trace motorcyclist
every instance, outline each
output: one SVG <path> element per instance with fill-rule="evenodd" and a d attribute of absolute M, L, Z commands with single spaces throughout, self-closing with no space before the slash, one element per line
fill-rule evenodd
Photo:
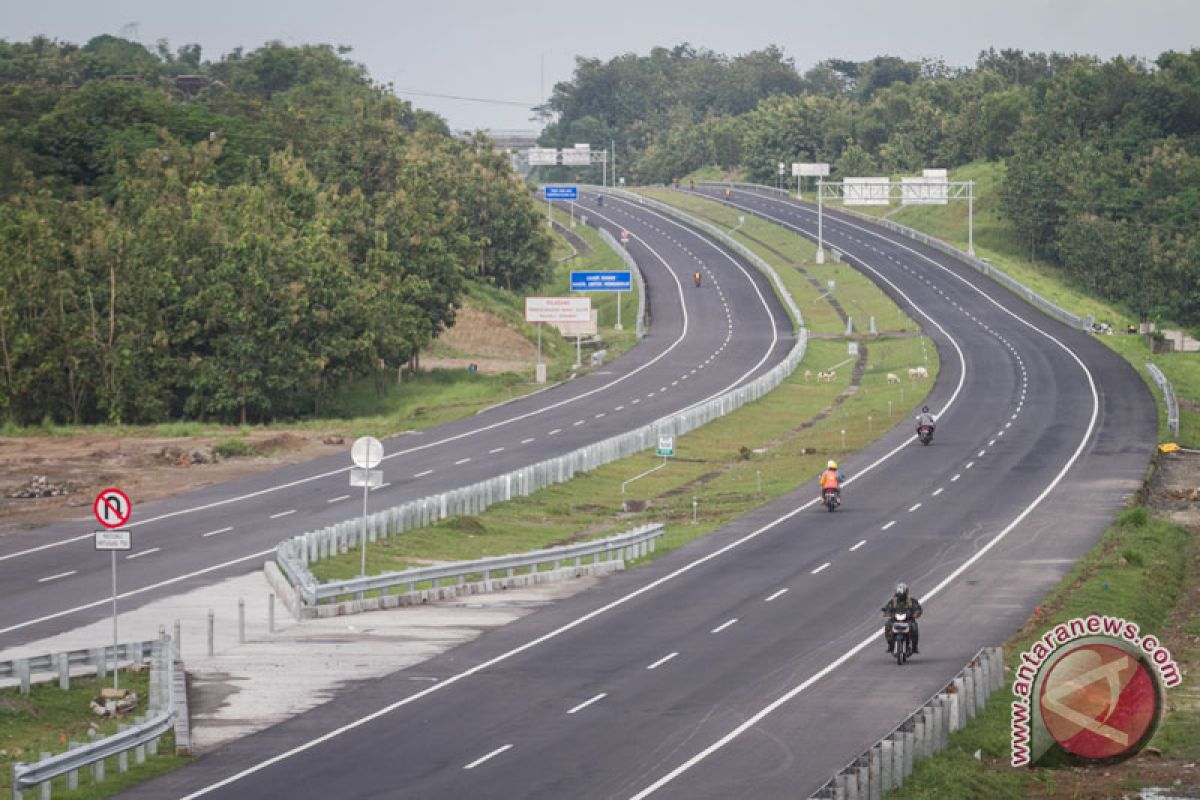
<path fill-rule="evenodd" d="M 604 196 L 599 194 L 596 197 L 596 201 L 598 206 L 603 206 Z"/>
<path fill-rule="evenodd" d="M 903 611 L 909 614 L 912 645 L 912 650 L 914 654 L 918 653 L 919 631 L 916 620 L 922 615 L 922 608 L 916 597 L 911 595 L 907 583 L 901 582 L 896 585 L 894 594 L 882 610 L 884 617 L 884 634 L 887 641 L 887 650 L 889 654 L 893 653 L 893 636 L 891 628 L 892 616 L 898 611 Z"/>
<path fill-rule="evenodd" d="M 931 429 L 936 429 L 936 419 L 927 405 L 922 407 L 921 412 L 916 418 L 916 427 L 918 431 L 923 427 L 928 427 Z"/>
<path fill-rule="evenodd" d="M 700 287 L 702 280 L 702 275 L 700 271 L 696 271 L 693 276 L 694 282 L 696 287 Z"/>
<path fill-rule="evenodd" d="M 839 471 L 837 463 L 833 460 L 829 460 L 825 471 L 821 473 L 819 484 L 822 490 L 822 497 L 825 490 L 831 490 L 835 493 L 840 503 L 841 485 L 845 480 L 844 475 Z"/>

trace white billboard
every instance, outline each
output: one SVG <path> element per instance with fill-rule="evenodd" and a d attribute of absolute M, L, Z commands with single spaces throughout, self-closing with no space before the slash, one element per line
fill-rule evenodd
<path fill-rule="evenodd" d="M 570 323 L 588 323 L 591 319 L 591 297 L 525 297 L 525 322 Z"/>
<path fill-rule="evenodd" d="M 946 205 L 948 201 L 948 183 L 944 177 L 901 177 L 901 205 Z M 926 172 L 937 172 L 931 169 Z"/>
<path fill-rule="evenodd" d="M 843 182 L 843 203 L 848 206 L 855 205 L 864 206 L 889 205 L 889 177 L 846 177 Z"/>
<path fill-rule="evenodd" d="M 827 163 L 792 163 L 792 177 L 828 177 L 830 173 L 830 165 Z"/>
<path fill-rule="evenodd" d="M 564 148 L 562 151 L 562 165 L 579 166 L 586 166 L 591 164 L 591 153 L 590 148 L 584 149 L 577 148 Z"/>
<path fill-rule="evenodd" d="M 531 148 L 526 151 L 530 166 L 551 165 L 557 165 L 558 150 L 554 148 Z"/>
<path fill-rule="evenodd" d="M 922 177 L 927 178 L 938 179 L 942 181 L 948 181 L 948 170 L 943 168 L 938 168 L 934 169 L 924 169 L 923 172 Z"/>

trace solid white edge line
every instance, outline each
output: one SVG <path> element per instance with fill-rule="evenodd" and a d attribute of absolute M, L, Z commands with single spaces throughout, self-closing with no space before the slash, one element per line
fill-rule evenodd
<path fill-rule="evenodd" d="M 512 748 L 514 745 L 509 743 L 464 766 L 463 769 L 468 770 L 472 769 L 480 765 L 494 757 Z"/>
<path fill-rule="evenodd" d="M 298 754 L 309 750 L 352 730 L 367 724 L 402 707 L 555 638 L 680 576 L 762 535 L 819 503 L 820 497 L 810 500 L 739 538 L 683 566 L 537 638 L 424 689 L 297 746 L 262 761 L 183 797 L 178 800 L 193 800 Z M 906 293 L 885 276 L 869 266 L 864 265 L 910 304 L 914 311 L 923 316 L 944 335 L 956 351 L 960 366 L 960 375 L 954 390 L 940 413 L 951 407 L 956 401 L 964 386 L 966 369 L 965 357 L 958 343 L 941 324 L 911 300 Z M 906 437 L 901 443 L 844 481 L 849 485 L 862 478 L 917 440 Z"/>
<path fill-rule="evenodd" d="M 719 633 L 729 627 L 738 622 L 738 618 L 732 618 L 723 623 L 710 631 L 710 633 L 715 634 Z"/>
<path fill-rule="evenodd" d="M 233 526 L 228 526 L 218 529 L 202 534 L 202 538 L 216 535 L 229 532 L 233 530 Z"/>
<path fill-rule="evenodd" d="M 572 715 L 607 696 L 607 693 L 601 692 L 590 699 L 572 708 L 566 712 L 568 715 Z"/>
<path fill-rule="evenodd" d="M 862 547 L 866 543 L 866 539 L 858 541 L 858 543 L 848 549 L 851 553 Z"/>
<path fill-rule="evenodd" d="M 1042 330 L 1005 307 L 964 279 L 982 295 L 1020 322 L 1049 339 L 1074 359 L 1083 371 L 1092 392 L 1093 408 L 1087 429 L 1074 452 L 1054 478 L 1033 501 L 1013 521 L 926 594 L 927 601 L 938 594 L 999 543 L 1029 515 L 1062 480 L 1084 450 L 1094 431 L 1099 412 L 1099 396 L 1093 376 L 1079 356 L 1054 336 Z M 747 730 L 757 725 L 763 719 L 867 647 L 877 642 L 878 632 L 872 634 L 838 658 L 752 716 L 723 737 L 632 797 L 629 800 L 642 800 Z"/>
<path fill-rule="evenodd" d="M 208 573 L 249 560 L 261 558 L 275 553 L 275 547 L 178 576 L 146 586 L 119 594 L 116 599 L 122 599 L 137 595 Z M 32 620 L 28 620 L 0 629 L 0 634 L 7 633 L 84 610 L 112 603 L 111 595 L 100 600 L 43 616 Z"/>
<path fill-rule="evenodd" d="M 648 670 L 653 670 L 664 664 L 679 655 L 678 652 L 673 652 L 645 667 Z"/>
<path fill-rule="evenodd" d="M 773 593 L 765 598 L 764 602 L 771 602 L 790 590 L 787 588 L 782 588 Z"/>

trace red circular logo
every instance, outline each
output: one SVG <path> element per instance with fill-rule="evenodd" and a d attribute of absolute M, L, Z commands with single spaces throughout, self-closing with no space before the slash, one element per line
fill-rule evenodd
<path fill-rule="evenodd" d="M 1066 650 L 1049 665 L 1040 689 L 1039 704 L 1042 721 L 1050 735 L 1066 750 L 1083 758 L 1095 760 L 1119 759 L 1136 753 L 1152 735 L 1159 719 L 1161 699 L 1152 666 L 1144 661 L 1136 652 L 1114 644 L 1086 643 Z"/>

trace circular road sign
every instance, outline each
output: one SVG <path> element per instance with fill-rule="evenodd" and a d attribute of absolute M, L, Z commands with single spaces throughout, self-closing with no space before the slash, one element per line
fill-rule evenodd
<path fill-rule="evenodd" d="M 352 446 L 351 457 L 354 464 L 363 469 L 372 469 L 381 463 L 383 455 L 383 446 L 379 440 L 370 436 L 364 436 L 356 440 Z"/>
<path fill-rule="evenodd" d="M 117 488 L 109 488 L 102 491 L 96 496 L 93 508 L 95 516 L 99 523 L 107 528 L 118 528 L 126 524 L 131 517 L 132 505 L 127 495 Z"/>

